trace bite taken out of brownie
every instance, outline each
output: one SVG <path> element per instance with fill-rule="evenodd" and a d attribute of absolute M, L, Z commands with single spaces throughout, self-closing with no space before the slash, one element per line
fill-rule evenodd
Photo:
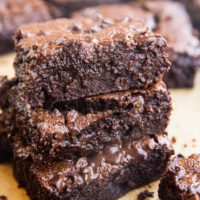
<path fill-rule="evenodd" d="M 74 100 L 85 97 L 131 89 L 139 89 L 146 88 L 158 82 L 169 69 L 170 65 L 166 52 L 166 42 L 161 35 L 152 33 L 142 22 L 138 21 L 124 19 L 120 20 L 109 20 L 83 19 L 78 20 L 74 19 L 63 19 L 55 20 L 44 23 L 38 23 L 21 26 L 15 34 L 16 50 L 17 55 L 15 61 L 16 74 L 20 82 L 24 83 L 24 89 L 30 98 L 30 103 L 36 107 L 43 106 L 46 97 L 54 102 L 63 101 Z"/>
<path fill-rule="evenodd" d="M 180 155 L 174 158 L 173 159 L 169 164 L 166 171 L 163 176 L 160 183 L 159 188 L 159 196 L 161 200 L 199 200 L 200 198 L 200 154 L 194 154 L 188 157 L 184 157 Z"/>
<path fill-rule="evenodd" d="M 118 92 L 80 99 L 76 101 L 70 101 L 62 103 L 58 103 L 44 108 L 36 109 L 31 108 L 29 102 L 21 95 L 23 91 L 21 91 L 16 87 L 19 95 L 15 103 L 16 113 L 16 125 L 17 129 L 29 145 L 33 147 L 37 153 L 38 157 L 42 160 L 47 159 L 60 160 L 64 158 L 77 157 L 88 155 L 91 155 L 102 150 L 106 146 L 115 143 L 120 143 L 131 138 L 135 139 L 144 135 L 157 134 L 164 131 L 168 124 L 171 111 L 171 99 L 166 88 L 164 83 L 161 82 L 148 89 L 144 90 L 131 90 Z"/>
<path fill-rule="evenodd" d="M 53 162 L 41 166 L 34 162 L 34 155 L 31 150 L 31 146 L 24 145 L 21 138 L 15 137 L 14 148 L 14 171 L 17 179 L 26 189 L 31 198 L 31 199 L 44 200 L 80 200 L 89 200 L 93 199 L 98 200 L 113 200 L 118 198 L 133 189 L 140 187 L 158 179 L 165 169 L 168 161 L 173 153 L 173 150 L 165 134 L 161 134 L 156 136 L 145 136 L 137 140 L 130 140 L 122 145 L 115 144 L 108 147 L 97 154 L 90 157 L 84 157 L 74 160 L 67 160 L 59 162 Z"/>
<path fill-rule="evenodd" d="M 15 31 L 18 26 L 26 23 L 33 22 L 47 21 L 47 20 L 51 19 L 51 15 L 49 10 L 46 4 L 41 0 L 19 0 L 15 1 L 11 0 L 1 0 L 0 3 L 0 54 L 14 49 L 14 45 L 13 36 Z"/>

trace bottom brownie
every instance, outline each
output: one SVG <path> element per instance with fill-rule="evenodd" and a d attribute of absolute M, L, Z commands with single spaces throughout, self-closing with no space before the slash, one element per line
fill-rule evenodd
<path fill-rule="evenodd" d="M 109 200 L 116 199 L 133 189 L 140 187 L 159 178 L 165 168 L 168 161 L 173 152 L 171 145 L 167 139 L 166 135 L 162 134 L 157 136 L 146 136 L 140 139 L 134 141 L 130 141 L 122 146 L 115 145 L 105 148 L 102 152 L 91 157 L 85 157 L 75 160 L 67 160 L 60 162 L 55 162 L 40 166 L 33 162 L 34 158 L 30 148 L 21 143 L 21 139 L 16 136 L 14 144 L 14 165 L 15 175 L 19 181 L 19 182 L 24 184 L 32 200 L 50 200 L 75 199 L 87 200 L 92 199 L 96 200 L 100 199 Z"/>
<path fill-rule="evenodd" d="M 166 172 L 164 173 L 163 177 L 159 186 L 159 196 L 161 200 L 199 200 L 200 198 L 200 154 L 194 154 L 187 158 L 182 157 L 184 156 L 178 156 L 176 157 L 172 160 L 167 168 Z"/>

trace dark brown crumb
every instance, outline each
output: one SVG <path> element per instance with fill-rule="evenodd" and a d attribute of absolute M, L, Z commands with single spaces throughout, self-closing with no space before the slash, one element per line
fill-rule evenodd
<path fill-rule="evenodd" d="M 193 137 L 192 142 L 196 142 L 196 139 L 194 138 Z"/>
<path fill-rule="evenodd" d="M 139 200 L 145 200 L 147 198 L 153 198 L 154 196 L 154 192 L 150 192 L 147 190 L 144 191 L 140 193 L 139 192 L 138 199 Z"/>
<path fill-rule="evenodd" d="M 186 148 L 187 148 L 187 144 L 184 144 L 183 147 Z"/>
<path fill-rule="evenodd" d="M 7 200 L 7 197 L 3 195 L 1 195 L 0 198 L 0 200 Z"/>
<path fill-rule="evenodd" d="M 175 144 L 176 142 L 177 141 L 175 136 L 174 135 L 171 139 L 172 143 Z"/>

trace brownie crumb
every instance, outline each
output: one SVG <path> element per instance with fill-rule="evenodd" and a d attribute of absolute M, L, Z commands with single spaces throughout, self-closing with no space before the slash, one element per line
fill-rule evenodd
<path fill-rule="evenodd" d="M 187 148 L 187 144 L 184 144 L 183 147 L 186 148 Z"/>
<path fill-rule="evenodd" d="M 194 138 L 193 137 L 192 142 L 196 142 L 196 139 Z"/>
<path fill-rule="evenodd" d="M 138 195 L 138 200 L 145 200 L 147 198 L 153 198 L 154 196 L 154 192 L 150 192 L 147 190 L 146 190 L 142 192 Z"/>
<path fill-rule="evenodd" d="M 172 143 L 175 144 L 176 142 L 177 141 L 175 136 L 174 135 L 171 139 Z"/>
<path fill-rule="evenodd" d="M 0 200 L 7 200 L 7 197 L 2 195 L 0 195 Z"/>

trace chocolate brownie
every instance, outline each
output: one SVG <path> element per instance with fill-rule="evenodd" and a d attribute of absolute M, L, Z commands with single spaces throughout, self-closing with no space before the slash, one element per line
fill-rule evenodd
<path fill-rule="evenodd" d="M 172 61 L 172 66 L 170 71 L 164 78 L 166 82 L 168 87 L 175 88 L 192 87 L 194 84 L 194 79 L 197 69 L 200 65 L 200 43 L 198 39 L 194 34 L 194 30 L 188 15 L 183 5 L 179 3 L 175 2 L 161 1 L 156 1 L 154 2 L 147 2 L 146 6 L 150 11 L 155 13 L 156 18 L 157 22 L 157 27 L 155 31 L 160 33 L 166 38 L 169 43 L 169 56 L 171 63 Z"/>
<path fill-rule="evenodd" d="M 13 107 L 11 106 L 8 98 L 9 98 L 11 88 L 15 85 L 16 85 L 17 81 L 15 79 L 9 80 L 5 77 L 1 77 L 0 75 L 0 162 L 2 162 L 7 161 L 11 159 L 12 151 L 11 149 L 10 138 L 14 130 L 14 128 L 13 124 L 14 118 Z"/>
<path fill-rule="evenodd" d="M 24 89 L 29 97 L 29 102 L 36 107 L 41 106 L 42 108 L 46 97 L 53 102 L 75 100 L 84 97 L 131 89 L 145 88 L 158 82 L 162 77 L 164 73 L 168 71 L 170 63 L 169 63 L 165 52 L 166 48 L 166 43 L 162 36 L 153 33 L 146 28 L 141 22 L 131 20 L 113 21 L 115 20 L 73 19 L 60 19 L 42 23 L 38 23 L 21 26 L 15 35 L 17 55 L 15 61 L 15 67 L 17 76 L 20 82 L 24 82 Z"/>
<path fill-rule="evenodd" d="M 194 34 L 194 31 L 191 22 L 187 13 L 184 7 L 180 4 L 176 2 L 162 1 L 152 1 L 150 2 L 137 3 L 133 3 L 122 5 L 104 5 L 98 6 L 91 8 L 87 8 L 73 14 L 73 17 L 78 18 L 82 17 L 97 18 L 101 18 L 105 17 L 117 19 L 118 20 L 123 17 L 128 16 L 134 19 L 140 19 L 146 22 L 147 26 L 157 32 L 161 34 L 168 40 L 169 44 L 168 52 L 169 54 L 169 58 L 172 64 L 171 71 L 164 76 L 165 81 L 169 87 L 174 88 L 188 87 L 192 87 L 194 83 L 194 79 L 196 72 L 197 67 L 200 66 L 200 43 L 198 39 Z M 182 29 L 179 27 L 185 27 Z"/>
<path fill-rule="evenodd" d="M 14 161 L 14 167 L 15 175 L 20 183 L 25 186 L 31 199 L 44 200 L 70 199 L 79 200 L 77 199 L 86 200 L 92 199 L 101 200 L 109 200 L 116 199 L 133 189 L 140 187 L 159 178 L 162 173 L 165 169 L 168 161 L 173 152 L 171 145 L 164 134 L 156 136 L 146 136 L 135 141 L 129 140 L 127 144 L 110 146 L 98 154 L 91 157 L 83 157 L 76 160 L 67 160 L 60 162 L 51 163 L 41 166 L 34 162 L 34 154 L 31 153 L 30 147 L 23 144 L 21 139 L 16 137 L 14 148 L 14 152 L 15 156 Z"/>
<path fill-rule="evenodd" d="M 173 159 L 169 164 L 166 171 L 163 176 L 161 182 L 159 186 L 159 196 L 161 200 L 199 200 L 200 198 L 200 154 L 194 154 L 186 158 L 182 156 L 178 156 L 174 158 Z"/>
<path fill-rule="evenodd" d="M 52 10 L 54 15 L 54 17 L 70 17 L 73 12 L 80 9 L 85 7 L 92 6 L 104 3 L 119 3 L 123 1 L 121 0 L 75 0 L 77 1 L 71 0 L 46 0 L 46 1 Z"/>
<path fill-rule="evenodd" d="M 0 3 L 0 53 L 3 53 L 9 50 L 13 49 L 13 42 L 12 38 L 15 30 L 19 25 L 31 22 L 35 22 L 44 21 L 51 19 L 51 16 L 47 6 L 42 0 L 14 0 L 16 1 L 10 0 L 1 0 Z"/>
<path fill-rule="evenodd" d="M 200 30 L 200 0 L 189 0 L 191 1 L 185 0 L 178 0 L 181 2 L 185 5 L 191 17 L 193 24 L 195 27 L 196 28 L 199 30 Z"/>
<path fill-rule="evenodd" d="M 93 97 L 89 97 L 65 103 L 56 104 L 49 107 L 37 109 L 32 109 L 26 100 L 21 96 L 20 96 L 16 106 L 18 111 L 16 116 L 17 128 L 26 140 L 26 142 L 34 148 L 41 159 L 49 158 L 58 159 L 68 158 L 74 156 L 78 157 L 79 156 L 90 155 L 101 150 L 110 144 L 119 143 L 130 138 L 138 138 L 145 134 L 160 133 L 167 127 L 171 110 L 171 100 L 164 84 L 162 82 L 147 90 L 131 90 L 115 93 L 106 94 Z M 19 89 L 17 93 L 21 93 Z"/>

